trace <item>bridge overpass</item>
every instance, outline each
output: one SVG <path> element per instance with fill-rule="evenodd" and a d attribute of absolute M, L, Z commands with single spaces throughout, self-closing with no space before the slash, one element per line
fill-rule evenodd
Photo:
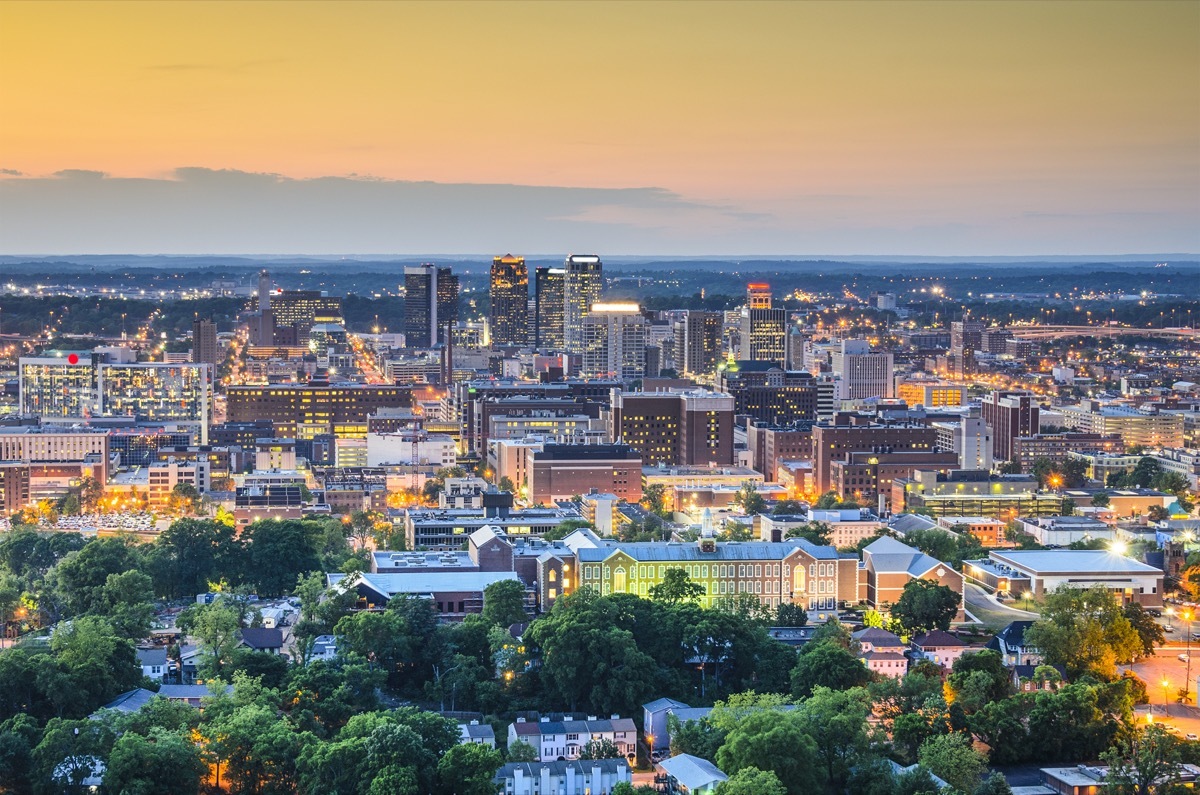
<path fill-rule="evenodd" d="M 1191 341 L 1200 340 L 1200 329 L 1184 327 L 1146 328 L 1106 325 L 1041 325 L 1008 327 L 1004 329 L 1016 339 L 1038 340 L 1080 336 L 1109 337 L 1126 336 L 1137 336 L 1187 340 Z"/>

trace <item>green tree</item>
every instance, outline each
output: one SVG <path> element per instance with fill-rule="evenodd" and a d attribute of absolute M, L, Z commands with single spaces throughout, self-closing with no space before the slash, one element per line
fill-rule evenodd
<path fill-rule="evenodd" d="M 840 497 L 836 491 L 830 491 L 821 495 L 813 507 L 820 510 L 837 508 L 841 503 Z"/>
<path fill-rule="evenodd" d="M 1109 681 L 1116 676 L 1116 663 L 1130 661 L 1143 652 L 1143 640 L 1124 613 L 1114 594 L 1104 587 L 1095 587 L 1086 589 L 1061 587 L 1044 598 L 1039 620 L 1026 631 L 1026 641 L 1042 651 L 1046 664 L 1065 666 L 1069 679 L 1087 672 Z"/>
<path fill-rule="evenodd" d="M 809 641 L 791 672 L 792 696 L 799 698 L 808 696 L 817 688 L 827 688 L 831 690 L 843 690 L 867 684 L 872 676 L 856 655 L 834 643 Z"/>
<path fill-rule="evenodd" d="M 153 616 L 153 591 L 151 578 L 138 571 L 129 571 L 119 574 L 109 574 L 99 594 L 99 605 L 96 612 L 109 620 L 119 635 L 132 640 L 139 640 L 148 636 Z"/>
<path fill-rule="evenodd" d="M 643 496 L 640 504 L 648 511 L 660 517 L 665 517 L 667 513 L 665 506 L 666 488 L 664 484 L 659 483 L 647 484 L 643 489 Z"/>
<path fill-rule="evenodd" d="M 816 773 L 820 766 L 815 743 L 805 730 L 804 722 L 800 714 L 769 711 L 758 711 L 745 716 L 729 733 L 724 743 L 717 752 L 716 765 L 731 776 L 748 767 L 775 773 L 789 795 L 808 795 L 819 790 L 822 783 Z"/>
<path fill-rule="evenodd" d="M 1139 636 L 1142 646 L 1140 656 L 1153 656 L 1156 646 L 1162 645 L 1165 641 L 1165 633 L 1163 628 L 1139 603 L 1131 601 L 1125 603 L 1122 607 L 1122 613 Z"/>
<path fill-rule="evenodd" d="M 1108 791 L 1115 795 L 1149 795 L 1166 792 L 1180 781 L 1180 755 L 1179 742 L 1162 724 L 1151 724 L 1144 727 L 1129 727 L 1118 739 L 1115 745 L 1100 756 L 1110 767 L 1106 781 Z"/>
<path fill-rule="evenodd" d="M 983 779 L 974 791 L 973 795 L 1013 795 L 1012 789 L 1002 774 L 998 772 L 993 772 L 992 774 Z"/>
<path fill-rule="evenodd" d="M 186 618 L 181 618 L 181 628 L 199 640 L 203 656 L 203 670 L 213 676 L 221 676 L 225 671 L 226 667 L 232 664 L 235 650 L 240 642 L 242 625 L 237 608 L 222 598 L 208 605 L 199 605 L 192 609 Z"/>
<path fill-rule="evenodd" d="M 520 581 L 514 579 L 495 582 L 487 586 L 484 592 L 484 600 L 482 616 L 487 623 L 504 627 L 528 621 L 528 616 L 524 610 L 525 590 Z"/>
<path fill-rule="evenodd" d="M 980 779 L 987 766 L 987 759 L 972 747 L 970 735 L 956 732 L 948 734 L 931 737 L 922 744 L 918 753 L 920 764 L 935 775 L 944 780 L 959 793 L 972 793 L 978 785 Z"/>
<path fill-rule="evenodd" d="M 178 519 L 159 535 L 150 551 L 149 572 L 154 580 L 156 593 L 167 598 L 191 596 L 208 591 L 210 582 L 225 580 L 232 583 L 240 582 L 244 550 L 233 527 L 218 521 L 199 519 Z"/>
<path fill-rule="evenodd" d="M 321 570 L 321 562 L 318 552 L 318 539 L 321 529 L 317 522 L 265 520 L 255 522 L 245 531 L 250 539 L 248 575 L 261 595 L 275 597 L 283 594 L 296 583 L 299 575 Z"/>
<path fill-rule="evenodd" d="M 802 606 L 788 602 L 781 602 L 777 607 L 774 622 L 774 626 L 785 627 L 801 627 L 806 625 L 808 619 L 807 612 Z"/>
<path fill-rule="evenodd" d="M 103 610 L 102 592 L 110 574 L 120 574 L 139 567 L 138 553 L 122 538 L 104 538 L 90 541 L 77 552 L 70 553 L 55 566 L 54 575 L 58 591 L 69 614 L 76 615 L 96 610 Z"/>
<path fill-rule="evenodd" d="M 711 760 L 716 758 L 717 751 L 724 742 L 727 732 L 717 728 L 706 718 L 695 720 L 681 721 L 674 715 L 668 715 L 670 749 L 673 755 L 687 754 Z"/>
<path fill-rule="evenodd" d="M 960 607 L 960 595 L 949 587 L 927 580 L 918 578 L 911 580 L 905 585 L 900 598 L 891 610 L 893 616 L 898 619 L 903 627 L 910 632 L 927 631 L 935 628 L 947 631 Z"/>
<path fill-rule="evenodd" d="M 612 741 L 605 738 L 591 739 L 582 747 L 579 758 L 585 760 L 618 759 L 622 757 L 621 751 Z"/>
<path fill-rule="evenodd" d="M 505 476 L 500 478 L 497 488 L 501 491 L 512 493 L 516 493 L 516 488 L 511 478 Z"/>
<path fill-rule="evenodd" d="M 744 767 L 726 781 L 720 783 L 716 790 L 716 795 L 787 795 L 787 790 L 773 771 L 766 771 L 753 767 Z"/>
<path fill-rule="evenodd" d="M 104 786 L 112 793 L 136 793 L 140 795 L 193 795 L 198 792 L 201 777 L 207 770 L 196 744 L 181 735 L 154 727 L 146 737 L 133 732 L 123 733 L 113 746 L 104 776 Z"/>
<path fill-rule="evenodd" d="M 698 583 L 693 582 L 688 574 L 682 567 L 671 567 L 666 569 L 662 582 L 651 586 L 649 590 L 650 598 L 668 605 L 673 605 L 682 602 L 692 602 L 703 596 L 705 591 L 704 587 Z"/>
<path fill-rule="evenodd" d="M 538 759 L 538 751 L 534 746 L 527 742 L 520 740 L 515 740 L 508 743 L 506 750 L 506 754 L 508 762 L 536 762 Z"/>
<path fill-rule="evenodd" d="M 504 759 L 497 750 L 476 743 L 465 743 L 456 745 L 448 750 L 437 763 L 437 768 L 442 790 L 445 795 L 493 795 L 498 790 L 493 780 Z"/>
<path fill-rule="evenodd" d="M 1110 497 L 1108 493 L 1104 491 L 1101 491 L 1094 494 L 1091 499 L 1091 505 L 1094 507 L 1108 507 L 1110 504 Z"/>
<path fill-rule="evenodd" d="M 817 755 L 824 773 L 825 783 L 830 793 L 844 792 L 849 774 L 868 748 L 866 722 L 870 709 L 870 698 L 864 687 L 837 692 L 819 686 L 798 708 L 805 721 L 806 733 L 813 739 Z"/>
<path fill-rule="evenodd" d="M 798 537 L 818 546 L 827 546 L 830 542 L 832 528 L 825 522 L 808 522 L 802 525 L 789 529 L 786 536 L 788 538 Z"/>
<path fill-rule="evenodd" d="M 768 513 L 768 505 L 753 482 L 746 482 L 734 498 L 734 504 L 740 507 L 743 513 L 749 516 Z"/>

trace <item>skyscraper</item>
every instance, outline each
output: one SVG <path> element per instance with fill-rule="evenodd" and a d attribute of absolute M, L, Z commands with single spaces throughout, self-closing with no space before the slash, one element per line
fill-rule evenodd
<path fill-rule="evenodd" d="M 493 258 L 490 277 L 490 314 L 491 340 L 494 345 L 524 345 L 528 343 L 528 274 L 524 257 L 505 256 Z"/>
<path fill-rule="evenodd" d="M 535 270 L 534 346 L 543 351 L 562 351 L 564 346 L 564 288 L 566 271 L 564 268 L 540 267 Z"/>
<path fill-rule="evenodd" d="M 740 349 L 739 359 L 754 361 L 771 361 L 783 364 L 787 357 L 787 310 L 772 308 L 772 298 L 769 285 L 762 283 L 750 283 L 747 292 L 747 304 L 741 309 Z"/>
<path fill-rule="evenodd" d="M 264 346 L 270 346 L 274 344 L 274 319 L 271 307 L 271 281 L 268 271 L 264 269 L 260 272 L 257 293 L 258 304 L 251 343 Z"/>
<path fill-rule="evenodd" d="M 406 346 L 410 348 L 431 348 L 443 337 L 439 330 L 457 321 L 457 310 L 459 287 L 458 277 L 452 274 L 451 269 L 425 264 L 405 267 L 405 310 L 404 329 L 406 337 Z"/>
<path fill-rule="evenodd" d="M 220 352 L 217 344 L 216 327 L 212 319 L 202 319 L 197 317 L 193 322 L 192 349 L 192 362 L 197 363 L 206 363 L 215 366 L 219 363 Z"/>
<path fill-rule="evenodd" d="M 642 379 L 645 374 L 646 335 L 649 323 L 636 303 L 597 303 L 591 305 L 591 311 L 582 319 L 582 373 L 587 376 L 598 377 L 614 377 L 626 380 Z"/>
<path fill-rule="evenodd" d="M 868 340 L 850 339 L 841 341 L 840 348 L 832 353 L 832 371 L 839 379 L 840 388 L 839 399 L 854 400 L 873 397 L 890 398 L 894 396 L 893 355 L 887 352 L 872 353 Z"/>
<path fill-rule="evenodd" d="M 688 310 L 683 319 L 675 323 L 675 369 L 682 375 L 712 375 L 721 352 L 722 338 L 722 313 L 696 310 Z"/>
<path fill-rule="evenodd" d="M 571 255 L 566 258 L 564 280 L 564 346 L 567 351 L 573 353 L 581 352 L 583 348 L 583 318 L 587 316 L 593 304 L 599 301 L 603 284 L 602 262 L 597 255 Z"/>

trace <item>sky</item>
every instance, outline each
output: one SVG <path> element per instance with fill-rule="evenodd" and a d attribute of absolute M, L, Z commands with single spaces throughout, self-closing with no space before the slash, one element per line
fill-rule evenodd
<path fill-rule="evenodd" d="M 591 251 L 610 254 L 747 255 L 861 254 L 1002 255 L 1200 252 L 1200 2 L 570 2 L 8 2 L 0 3 L 0 253 L 384 254 Z"/>

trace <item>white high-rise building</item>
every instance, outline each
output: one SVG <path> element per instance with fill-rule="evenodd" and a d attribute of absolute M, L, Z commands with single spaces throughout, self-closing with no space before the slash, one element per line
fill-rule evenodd
<path fill-rule="evenodd" d="M 832 352 L 832 373 L 840 379 L 841 389 L 839 400 L 856 400 L 874 397 L 889 398 L 894 397 L 893 358 L 892 353 L 872 353 L 867 340 L 842 340 L 840 348 Z"/>
<path fill-rule="evenodd" d="M 594 255 L 570 255 L 565 259 L 563 280 L 564 316 L 564 337 L 565 347 L 568 352 L 577 353 L 583 351 L 583 320 L 589 313 L 593 305 L 600 300 L 603 284 L 603 267 L 600 258 Z"/>
<path fill-rule="evenodd" d="M 589 313 L 582 320 L 582 375 L 594 377 L 614 377 L 626 380 L 641 379 L 645 373 L 645 355 L 648 321 L 636 303 L 610 303 L 600 302 L 592 305 Z"/>

